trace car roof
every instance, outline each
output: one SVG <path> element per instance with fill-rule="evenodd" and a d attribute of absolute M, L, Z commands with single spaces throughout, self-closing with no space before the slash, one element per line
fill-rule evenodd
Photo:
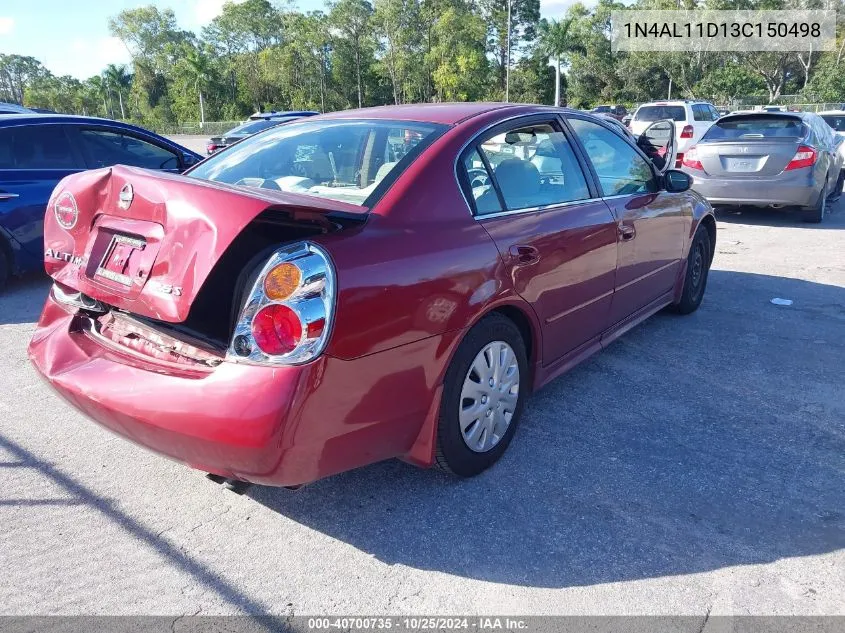
<path fill-rule="evenodd" d="M 577 111 L 571 109 L 540 105 L 496 102 L 460 102 L 456 103 L 412 104 L 383 106 L 333 112 L 320 115 L 319 119 L 376 119 L 409 121 L 449 125 L 455 125 L 479 115 L 493 111 L 507 111 L 515 115 L 549 111 L 573 113 Z"/>
<path fill-rule="evenodd" d="M 6 116 L 12 113 L 34 113 L 35 111 L 25 107 L 18 104 L 5 102 L 0 102 L 0 110 L 7 111 L 9 110 L 13 112 L 2 112 L 3 115 Z"/>
<path fill-rule="evenodd" d="M 819 115 L 845 115 L 845 110 L 827 110 L 829 111 L 824 111 L 816 113 Z"/>

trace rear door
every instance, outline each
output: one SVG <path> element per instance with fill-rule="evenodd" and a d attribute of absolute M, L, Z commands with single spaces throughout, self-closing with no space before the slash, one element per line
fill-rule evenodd
<path fill-rule="evenodd" d="M 543 326 L 542 363 L 548 365 L 568 354 L 598 341 L 598 337 L 606 327 L 613 292 L 616 263 L 616 226 L 613 216 L 586 177 L 576 157 L 570 138 L 556 117 L 522 117 L 494 128 L 479 138 L 462 153 L 461 160 L 464 189 L 478 219 L 494 241 L 518 293 L 531 304 Z"/>
<path fill-rule="evenodd" d="M 72 145 L 63 124 L 39 124 L 4 127 L 0 128 L 0 234 L 11 243 L 12 249 L 17 252 L 15 265 L 23 270 L 41 263 L 43 256 L 43 225 L 46 206 L 51 193 L 58 182 L 67 175 L 86 169 L 81 156 Z"/>
<path fill-rule="evenodd" d="M 685 194 L 674 194 L 661 190 L 661 178 L 646 158 L 626 140 L 608 128 L 594 121 L 569 114 L 568 122 L 584 149 L 600 186 L 603 199 L 615 215 L 617 226 L 618 254 L 615 289 L 611 308 L 610 325 L 619 323 L 671 291 L 677 278 L 684 245 L 684 237 L 689 231 L 693 205 Z"/>
<path fill-rule="evenodd" d="M 765 113 L 726 117 L 711 127 L 697 146 L 696 157 L 705 173 L 710 176 L 733 179 L 773 177 L 781 173 L 793 158 L 808 132 L 808 128 L 798 116 Z"/>

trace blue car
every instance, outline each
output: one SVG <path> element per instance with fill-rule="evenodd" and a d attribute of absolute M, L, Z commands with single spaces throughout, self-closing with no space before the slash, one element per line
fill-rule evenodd
<path fill-rule="evenodd" d="M 40 114 L 10 114 L 0 116 L 0 291 L 10 276 L 43 267 L 43 223 L 47 201 L 56 184 L 67 175 L 89 169 L 121 164 L 178 173 L 199 162 L 201 156 L 162 137 L 138 127 L 115 121 L 81 116 Z"/>

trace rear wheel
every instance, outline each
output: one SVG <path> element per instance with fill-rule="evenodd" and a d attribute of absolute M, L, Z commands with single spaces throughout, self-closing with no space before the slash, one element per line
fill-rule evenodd
<path fill-rule="evenodd" d="M 706 287 L 707 279 L 712 258 L 712 250 L 713 246 L 710 241 L 710 236 L 705 226 L 701 225 L 697 230 L 690 248 L 681 299 L 678 303 L 671 306 L 672 311 L 681 314 L 688 314 L 697 310 L 701 303 Z"/>
<path fill-rule="evenodd" d="M 460 345 L 446 373 L 439 419 L 435 463 L 442 470 L 464 477 L 473 476 L 482 472 L 498 460 L 508 447 L 520 418 L 528 386 L 528 367 L 525 346 L 519 330 L 511 320 L 499 314 L 490 314 L 471 329 Z"/>
<path fill-rule="evenodd" d="M 819 197 L 815 205 L 811 208 L 804 211 L 803 216 L 804 222 L 813 223 L 819 223 L 823 221 L 826 212 L 827 202 L 826 190 L 827 188 L 827 182 L 826 180 L 825 185 L 819 193 Z"/>

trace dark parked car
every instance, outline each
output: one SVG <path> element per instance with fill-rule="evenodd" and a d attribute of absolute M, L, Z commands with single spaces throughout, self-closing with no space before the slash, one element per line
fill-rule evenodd
<path fill-rule="evenodd" d="M 138 127 L 110 120 L 66 115 L 32 114 L 12 114 L 0 116 L 0 289 L 9 275 L 42 267 L 44 254 L 43 227 L 45 210 L 50 194 L 60 180 L 70 174 L 89 169 L 122 164 L 177 173 L 201 160 L 200 156 L 164 138 Z"/>
<path fill-rule="evenodd" d="M 593 108 L 589 113 L 598 114 L 603 114 L 608 115 L 620 121 L 629 113 L 624 105 L 600 105 Z"/>
<path fill-rule="evenodd" d="M 228 131 L 224 135 L 210 138 L 207 144 L 206 150 L 209 155 L 259 132 L 274 126 L 308 116 L 315 116 L 318 112 L 308 111 L 291 111 L 287 112 L 258 113 L 251 116 L 250 120 Z"/>
<path fill-rule="evenodd" d="M 701 304 L 715 247 L 716 225 L 710 205 L 689 189 L 690 176 L 677 170 L 658 171 L 630 137 L 599 117 L 559 108 L 511 104 L 464 103 L 397 106 L 338 112 L 267 130 L 209 158 L 183 176 L 124 167 L 91 171 L 65 179 L 51 196 L 46 222 L 46 268 L 55 281 L 28 350 L 35 367 L 69 402 L 101 424 L 141 445 L 223 478 L 290 487 L 391 457 L 469 477 L 491 466 L 512 442 L 527 396 L 663 308 L 689 314 Z M 674 139 L 673 122 L 660 122 L 654 138 Z"/>
<path fill-rule="evenodd" d="M 806 222 L 821 222 L 826 212 L 828 197 L 842 191 L 843 179 L 843 159 L 837 150 L 840 142 L 822 118 L 814 113 L 800 113 L 756 111 L 729 115 L 721 118 L 712 125 L 695 146 L 686 151 L 681 167 L 693 177 L 693 188 L 715 205 L 737 206 L 746 205 L 779 208 L 796 206 L 803 209 Z"/>

